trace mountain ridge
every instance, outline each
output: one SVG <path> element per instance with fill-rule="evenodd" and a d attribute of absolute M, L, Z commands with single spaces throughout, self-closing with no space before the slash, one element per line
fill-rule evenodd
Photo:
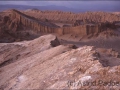
<path fill-rule="evenodd" d="M 110 6 L 105 8 L 105 6 L 101 7 L 102 6 L 97 6 L 97 8 L 92 8 L 94 7 L 89 6 L 85 8 L 82 6 L 81 6 L 78 8 L 71 8 L 64 6 L 49 5 L 47 6 L 36 6 L 22 5 L 17 5 L 8 4 L 4 5 L 0 5 L 0 11 L 3 11 L 11 8 L 11 9 L 15 8 L 13 9 L 24 10 L 36 8 L 40 10 L 55 10 L 68 11 L 75 12 L 76 13 L 90 11 L 99 11 L 114 12 L 119 12 L 120 11 L 119 8 L 114 8 L 110 7 Z"/>

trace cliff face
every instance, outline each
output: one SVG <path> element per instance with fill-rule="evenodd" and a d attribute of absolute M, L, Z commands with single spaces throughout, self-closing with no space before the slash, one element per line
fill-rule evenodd
<path fill-rule="evenodd" d="M 114 23 L 106 22 L 101 22 L 103 23 L 99 22 L 100 23 L 95 22 L 95 20 L 91 20 L 90 18 L 90 20 L 86 19 L 82 20 L 77 20 L 73 22 L 73 26 L 67 27 L 60 27 L 50 22 L 51 18 L 50 20 L 48 19 L 44 19 L 44 21 L 42 20 L 36 19 L 36 17 L 33 17 L 25 14 L 19 11 L 13 9 L 12 11 L 11 9 L 11 14 L 8 16 L 4 16 L 4 18 L 2 22 L 3 26 L 2 24 L 1 30 L 4 30 L 9 33 L 13 36 L 17 37 L 18 36 L 17 32 L 20 30 L 23 30 L 27 28 L 32 29 L 34 32 L 39 33 L 56 33 L 60 35 L 69 34 L 71 34 L 83 36 L 87 35 L 92 34 L 92 35 L 97 34 L 101 32 L 106 30 L 108 28 L 114 28 L 116 27 Z M 68 17 L 72 14 L 71 13 L 67 13 Z M 57 14 L 59 18 L 59 15 L 61 15 L 61 12 L 60 12 Z M 60 17 L 64 19 L 66 17 Z M 69 21 L 69 19 L 66 20 Z M 52 12 L 50 15 L 51 16 Z M 46 13 L 45 11 L 44 13 Z"/>
<path fill-rule="evenodd" d="M 95 25 L 95 26 L 86 25 L 82 25 L 70 27 L 63 27 L 61 28 L 54 25 L 55 26 L 53 26 L 49 24 L 44 23 L 46 22 L 39 21 L 32 17 L 26 15 L 16 10 L 12 10 L 13 13 L 12 18 L 17 18 L 19 22 L 25 26 L 33 28 L 36 32 L 52 33 L 65 34 L 69 34 L 70 33 L 80 35 L 87 35 L 93 33 L 91 34 L 96 33 L 97 33 L 101 31 L 99 27 L 100 26 Z"/>
<path fill-rule="evenodd" d="M 58 30 L 59 27 L 51 23 L 43 22 L 34 18 L 35 17 L 31 17 L 20 12 L 16 10 L 12 10 L 12 19 L 15 18 L 17 18 L 20 23 L 21 24 L 25 26 L 26 27 L 28 27 L 34 29 L 34 31 L 38 32 L 49 33 L 59 33 L 59 28 Z"/>

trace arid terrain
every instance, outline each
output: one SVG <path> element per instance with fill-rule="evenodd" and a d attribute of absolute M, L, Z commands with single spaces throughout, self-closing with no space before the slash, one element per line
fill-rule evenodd
<path fill-rule="evenodd" d="M 15 90 L 38 89 L 68 89 L 91 90 L 120 90 L 120 77 L 119 79 L 120 73 L 120 12 L 93 12 L 77 13 L 57 11 L 43 11 L 35 9 L 23 10 L 9 9 L 11 10 L 6 10 L 0 13 L 0 90 Z"/>

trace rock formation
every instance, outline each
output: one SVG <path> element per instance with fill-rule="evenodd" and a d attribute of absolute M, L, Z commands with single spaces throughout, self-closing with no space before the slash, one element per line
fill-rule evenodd
<path fill-rule="evenodd" d="M 118 14 L 116 14 L 105 12 L 91 12 L 79 13 L 75 14 L 77 13 L 68 12 L 56 11 L 43 11 L 37 10 L 37 12 L 35 15 L 36 10 L 31 10 L 27 11 L 23 11 L 23 13 L 24 13 L 31 16 L 36 17 L 38 19 L 42 19 L 46 18 L 46 19 L 56 22 L 61 22 L 72 23 L 76 21 L 77 20 L 87 20 L 91 22 L 91 21 L 96 22 L 104 22 L 108 21 L 109 22 L 120 21 L 120 18 Z"/>
<path fill-rule="evenodd" d="M 12 9 L 7 14 L 7 11 L 0 13 L 0 90 L 15 90 L 38 89 L 53 89 L 51 90 L 58 89 L 65 89 L 100 90 L 116 90 L 120 89 L 120 57 L 120 29 L 119 31 L 120 23 L 120 19 L 119 14 L 108 13 L 102 12 L 95 12 L 91 13 L 91 12 L 76 14 L 70 12 L 54 11 L 40 11 L 36 9 L 25 11 L 20 11 Z M 53 22 L 59 22 L 59 24 L 62 22 L 63 27 L 56 26 L 58 25 Z M 73 39 L 73 41 L 70 40 Z"/>
<path fill-rule="evenodd" d="M 71 34 L 77 35 L 80 36 L 95 35 L 100 33 L 108 29 L 108 28 L 111 29 L 115 29 L 120 26 L 116 25 L 116 22 L 120 20 L 118 19 L 117 21 L 115 18 L 114 22 L 110 21 L 98 22 L 94 20 L 88 19 L 81 19 L 72 21 L 73 25 L 74 26 L 68 27 L 60 27 L 52 23 L 51 23 L 49 18 L 44 18 L 44 20 L 40 19 L 38 19 L 35 17 L 30 16 L 23 13 L 14 9 L 12 11 L 11 9 L 11 14 L 8 15 L 10 16 L 5 16 L 3 20 L 3 24 L 5 24 L 1 27 L 1 31 L 2 29 L 4 30 L 14 37 L 16 37 L 19 35 L 16 32 L 20 30 L 23 30 L 27 28 L 32 29 L 34 32 L 39 33 L 56 33 L 60 35 Z M 72 14 L 71 13 L 67 13 L 68 17 L 70 17 L 68 16 Z M 61 15 L 62 12 L 58 12 L 59 14 L 57 15 Z M 117 18 L 117 16 L 114 15 L 112 16 Z"/>
<path fill-rule="evenodd" d="M 20 31 L 23 31 L 27 29 L 31 29 L 33 32 L 38 33 L 55 33 L 60 35 L 71 34 L 76 35 L 74 36 L 79 36 L 83 37 L 88 36 L 95 36 L 102 32 L 107 30 L 108 29 L 114 30 L 115 29 L 120 27 L 119 22 L 119 18 L 118 20 L 114 19 L 114 22 L 110 21 L 98 22 L 97 21 L 85 18 L 79 19 L 73 21 L 73 26 L 65 27 L 67 26 L 60 27 L 52 23 L 51 24 L 51 20 L 47 18 L 44 18 L 44 20 L 40 19 L 37 19 L 37 18 L 30 15 L 25 15 L 28 13 L 18 11 L 14 9 L 13 9 L 9 11 L 9 15 L 4 17 L 1 24 L 0 30 L 3 34 L 4 35 L 0 35 L 1 38 L 2 36 L 5 40 L 3 40 L 7 42 L 10 41 L 10 42 L 17 41 L 26 40 L 30 40 L 31 38 L 28 31 L 26 34 L 24 34 Z M 58 15 L 61 15 L 62 12 L 58 12 Z M 72 14 L 71 13 L 67 13 L 68 16 Z M 11 36 L 8 38 L 4 38 L 6 36 Z M 113 17 L 118 17 L 114 15 L 113 15 Z M 25 37 L 26 38 L 21 38 L 21 37 Z M 1 39 L 0 42 L 3 42 Z"/>
<path fill-rule="evenodd" d="M 24 55 L 29 56 L 33 54 L 37 53 L 50 48 L 52 47 L 56 47 L 56 46 L 60 45 L 60 43 L 57 38 L 56 36 L 51 35 L 47 35 L 45 36 L 41 36 L 41 37 L 34 40 L 29 41 L 22 43 L 21 41 L 19 44 L 19 42 L 15 44 L 13 43 L 14 44 L 10 44 L 6 45 L 8 44 L 3 44 L 3 45 L 0 49 L 0 54 L 1 52 L 0 57 L 1 57 L 0 62 L 0 67 L 6 66 L 5 65 L 13 62 L 17 60 L 18 60 L 18 56 L 20 58 L 24 57 Z M 21 51 L 20 52 L 22 51 L 22 53 L 17 53 L 17 52 Z M 11 48 L 13 48 L 12 51 L 11 50 L 10 52 Z M 45 47 L 42 47 L 43 46 Z"/>
<path fill-rule="evenodd" d="M 119 75 L 120 73 L 120 59 L 117 57 L 113 55 L 117 53 L 113 50 L 106 49 L 105 48 L 106 52 L 100 49 L 101 50 L 99 50 L 92 46 L 85 46 L 77 48 L 73 45 L 60 45 L 52 48 L 50 42 L 56 42 L 56 37 L 52 35 L 46 35 L 31 41 L 27 41 L 14 43 L 5 44 L 7 43 L 1 44 L 0 45 L 0 53 L 2 53 L 0 56 L 0 67 L 0 89 L 3 90 L 14 90 L 23 89 L 21 90 L 30 89 L 87 89 L 85 90 L 94 89 L 104 90 L 115 89 L 115 90 L 119 89 L 120 81 Z M 110 51 L 111 56 L 107 54 L 109 54 Z"/>
<path fill-rule="evenodd" d="M 53 28 L 49 25 L 42 22 L 38 22 L 33 19 L 31 19 L 25 15 L 19 12 L 15 10 L 13 10 L 13 14 L 14 13 L 17 15 L 15 16 L 20 18 L 20 22 L 25 25 L 30 26 L 36 30 L 38 31 L 36 32 L 40 32 L 53 33 L 66 34 L 71 33 L 75 34 L 84 35 L 92 34 L 101 32 L 107 28 L 115 28 L 115 24 L 114 23 L 106 22 L 102 23 L 98 23 L 98 24 L 94 22 L 91 20 L 91 21 L 87 19 L 83 20 L 83 24 L 81 24 L 71 27 L 65 27 L 61 28 L 53 26 Z M 26 17 L 30 19 L 25 19 L 25 17 Z M 23 15 L 25 16 L 24 18 L 22 15 Z M 20 15 L 21 15 L 22 16 L 18 16 Z"/>

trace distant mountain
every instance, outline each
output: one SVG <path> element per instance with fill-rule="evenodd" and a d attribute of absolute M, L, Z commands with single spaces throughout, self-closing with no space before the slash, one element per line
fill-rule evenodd
<path fill-rule="evenodd" d="M 45 6 L 33 6 L 19 5 L 0 5 L 0 11 L 11 9 L 25 10 L 29 9 L 33 9 L 46 10 L 55 10 L 68 11 L 75 12 L 79 11 L 79 10 L 72 8 L 68 8 L 64 6 L 57 6 L 53 5 Z"/>
<path fill-rule="evenodd" d="M 85 6 L 83 5 L 78 8 L 69 8 L 65 6 L 58 6 L 54 5 L 42 6 L 34 6 L 20 5 L 13 5 L 7 4 L 9 5 L 0 5 L 0 11 L 11 9 L 25 10 L 29 9 L 33 9 L 34 7 L 34 9 L 45 10 L 58 10 L 65 11 L 76 12 L 74 13 L 79 12 L 94 11 L 100 11 L 115 12 L 119 12 L 120 11 L 119 7 L 104 6 L 100 6 L 100 5 L 92 7 L 93 6 Z"/>

